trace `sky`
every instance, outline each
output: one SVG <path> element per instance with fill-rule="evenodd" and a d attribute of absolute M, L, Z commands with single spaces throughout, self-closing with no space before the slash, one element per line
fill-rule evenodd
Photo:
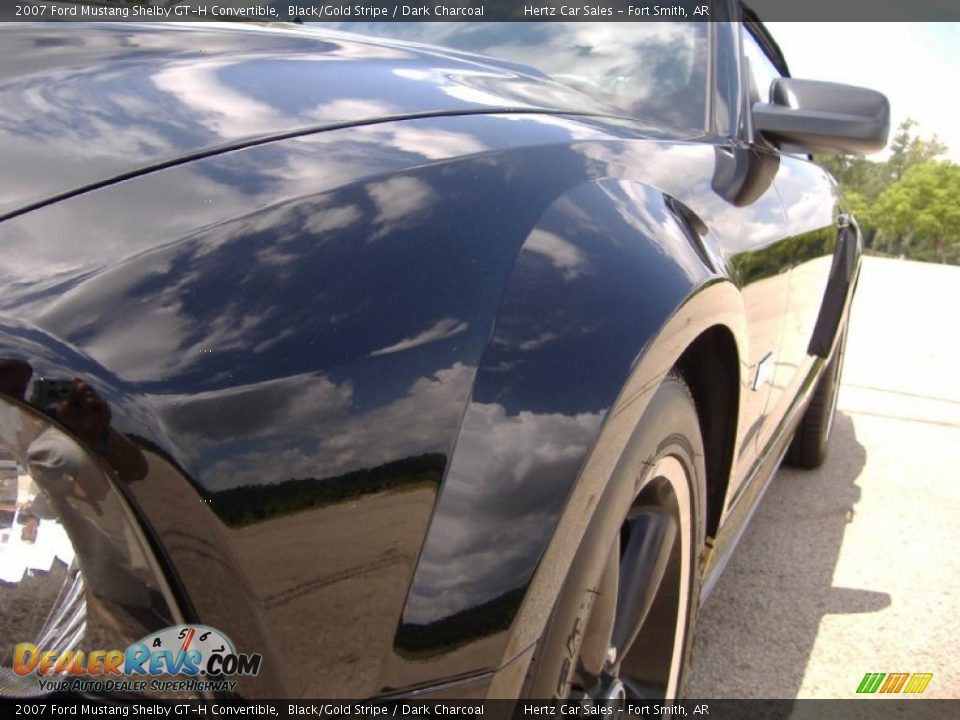
<path fill-rule="evenodd" d="M 948 146 L 947 158 L 960 164 L 960 23 L 823 23 L 767 22 L 766 26 L 781 47 L 794 77 L 825 80 L 869 87 L 884 92 L 890 100 L 892 116 L 891 138 L 898 123 L 909 116 L 920 123 L 914 131 L 925 137 L 935 134 Z M 874 159 L 883 159 L 884 153 L 875 155 Z"/>

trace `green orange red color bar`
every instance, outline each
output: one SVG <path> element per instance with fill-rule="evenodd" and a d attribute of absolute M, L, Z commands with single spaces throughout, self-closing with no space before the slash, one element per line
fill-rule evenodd
<path fill-rule="evenodd" d="M 916 694 L 923 693 L 932 678 L 933 673 L 872 673 L 868 672 L 864 676 L 857 690 L 857 694 L 888 693 L 909 693 Z"/>

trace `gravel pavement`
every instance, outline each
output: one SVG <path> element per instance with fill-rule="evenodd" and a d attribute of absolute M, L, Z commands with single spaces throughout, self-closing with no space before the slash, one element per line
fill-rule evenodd
<path fill-rule="evenodd" d="M 866 257 L 855 302 L 840 396 L 828 461 L 818 471 L 779 470 L 724 573 L 701 612 L 688 697 L 695 698 L 853 698 L 865 672 L 932 672 L 924 698 L 960 698 L 960 551 L 960 305 L 960 268 Z"/>

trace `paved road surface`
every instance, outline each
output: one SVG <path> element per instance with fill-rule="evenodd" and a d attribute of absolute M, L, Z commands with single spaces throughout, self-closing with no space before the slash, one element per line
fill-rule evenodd
<path fill-rule="evenodd" d="M 851 698 L 865 672 L 933 672 L 925 697 L 959 698 L 960 688 L 960 446 L 960 268 L 867 257 L 857 294 L 829 459 L 821 469 L 809 473 L 784 468 L 777 474 L 717 587 L 702 609 L 689 696 L 693 698 Z"/>

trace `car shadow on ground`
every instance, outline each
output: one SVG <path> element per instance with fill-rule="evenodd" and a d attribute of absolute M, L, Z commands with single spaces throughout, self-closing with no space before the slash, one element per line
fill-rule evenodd
<path fill-rule="evenodd" d="M 702 608 L 693 657 L 693 669 L 687 696 L 694 699 L 745 698 L 796 698 L 822 618 L 827 614 L 876 612 L 890 605 L 891 597 L 885 593 L 833 586 L 833 578 L 847 525 L 853 519 L 861 492 L 856 483 L 866 462 L 866 451 L 858 441 L 851 417 L 839 411 L 836 417 L 826 463 L 818 470 L 805 472 L 783 467 L 775 476 L 722 577 Z"/>

